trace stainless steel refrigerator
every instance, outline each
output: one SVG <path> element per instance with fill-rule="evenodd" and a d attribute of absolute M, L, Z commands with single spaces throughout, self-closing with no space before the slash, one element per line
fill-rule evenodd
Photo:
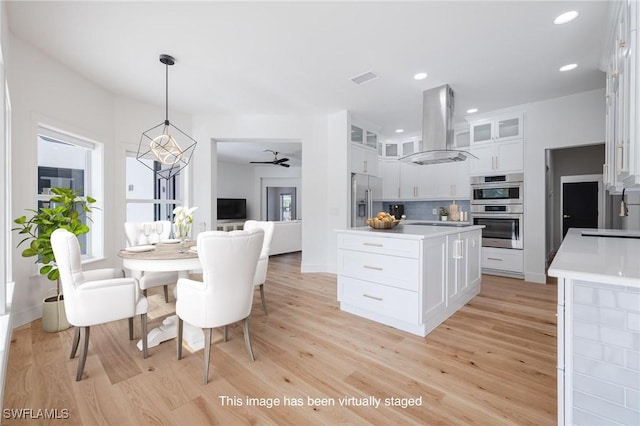
<path fill-rule="evenodd" d="M 366 226 L 366 219 L 378 213 L 373 211 L 373 200 L 380 200 L 381 192 L 381 179 L 377 177 L 351 173 L 351 227 Z"/>

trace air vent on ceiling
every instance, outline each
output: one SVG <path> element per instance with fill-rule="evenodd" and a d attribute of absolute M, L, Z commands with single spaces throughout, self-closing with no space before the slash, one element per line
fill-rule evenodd
<path fill-rule="evenodd" d="M 360 85 L 376 79 L 379 77 L 374 73 L 370 71 L 353 77 L 350 80 L 359 85 Z"/>

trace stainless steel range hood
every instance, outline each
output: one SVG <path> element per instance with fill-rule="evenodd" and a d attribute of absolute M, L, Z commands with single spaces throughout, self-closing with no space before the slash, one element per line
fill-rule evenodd
<path fill-rule="evenodd" d="M 423 151 L 399 158 L 400 161 L 421 165 L 435 164 L 449 162 L 463 161 L 469 156 L 476 158 L 468 152 L 454 149 L 453 126 L 454 94 L 449 84 L 423 91 L 423 137 L 422 141 Z"/>

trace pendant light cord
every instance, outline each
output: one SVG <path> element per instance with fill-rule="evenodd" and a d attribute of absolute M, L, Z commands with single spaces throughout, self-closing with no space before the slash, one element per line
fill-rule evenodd
<path fill-rule="evenodd" d="M 166 73 L 165 80 L 165 101 L 166 99 L 165 106 L 165 121 L 167 125 L 169 121 L 168 116 L 168 68 L 169 64 L 165 64 Z"/>

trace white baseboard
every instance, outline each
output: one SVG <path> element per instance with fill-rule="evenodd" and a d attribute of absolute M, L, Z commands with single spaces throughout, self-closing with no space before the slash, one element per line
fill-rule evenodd
<path fill-rule="evenodd" d="M 12 327 L 15 328 L 31 322 L 36 319 L 41 318 L 42 314 L 42 307 L 40 304 L 39 306 L 31 307 L 27 309 L 20 312 L 12 312 Z"/>
<path fill-rule="evenodd" d="M 15 283 L 11 282 L 6 284 L 6 314 L 1 316 L 0 317 L 0 412 L 3 408 L 4 393 L 6 378 L 7 364 L 9 355 L 11 338 L 12 338 L 12 312 L 11 308 L 13 297 L 13 292 Z"/>
<path fill-rule="evenodd" d="M 546 278 L 547 280 L 546 274 L 534 273 L 529 272 L 525 272 L 525 276 L 524 277 L 525 281 L 536 283 L 546 284 Z"/>

